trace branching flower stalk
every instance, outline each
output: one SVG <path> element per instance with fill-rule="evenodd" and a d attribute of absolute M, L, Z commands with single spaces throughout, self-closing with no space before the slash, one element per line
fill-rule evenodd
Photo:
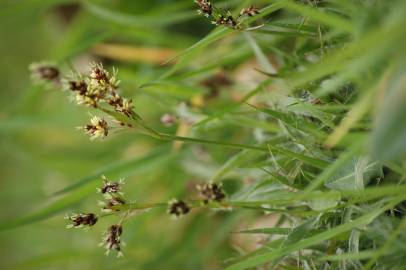
<path fill-rule="evenodd" d="M 123 180 L 115 181 L 111 181 L 102 175 L 103 182 L 101 187 L 96 190 L 103 196 L 104 200 L 100 204 L 102 207 L 99 215 L 93 213 L 75 214 L 64 216 L 69 222 L 67 228 L 88 228 L 92 227 L 102 218 L 114 215 L 120 216 L 119 222 L 113 224 L 108 227 L 103 236 L 100 246 L 106 248 L 106 256 L 112 252 L 116 252 L 118 258 L 123 256 L 122 247 L 125 243 L 121 240 L 124 229 L 124 223 L 135 215 L 157 208 L 166 208 L 169 215 L 176 219 L 188 214 L 194 209 L 200 209 L 228 211 L 242 208 L 270 212 L 268 211 L 281 212 L 285 210 L 281 209 L 274 209 L 268 204 L 258 205 L 258 203 L 262 204 L 262 202 L 236 201 L 232 201 L 228 200 L 221 183 L 211 183 L 211 182 L 195 186 L 199 194 L 199 199 L 186 200 L 172 199 L 167 202 L 157 203 L 137 203 L 126 200 L 122 191 Z M 306 214 L 306 211 L 300 210 L 301 215 Z M 314 214 L 311 210 L 307 212 Z"/>
<path fill-rule="evenodd" d="M 228 199 L 222 187 L 221 183 L 206 183 L 202 185 L 197 185 L 196 188 L 199 193 L 199 198 L 189 199 L 173 199 L 167 202 L 153 203 L 142 203 L 134 202 L 124 199 L 124 194 L 122 191 L 123 180 L 115 181 L 109 181 L 106 177 L 102 176 L 103 183 L 101 187 L 96 190 L 101 194 L 105 200 L 99 216 L 93 213 L 75 214 L 65 217 L 69 222 L 67 228 L 88 228 L 93 226 L 102 218 L 114 215 L 120 217 L 119 222 L 110 225 L 105 233 L 101 244 L 106 250 L 106 255 L 115 250 L 118 257 L 122 257 L 122 243 L 121 236 L 124 230 L 125 222 L 136 215 L 140 214 L 152 209 L 166 208 L 168 214 L 177 219 L 192 212 L 195 209 L 199 209 L 229 211 L 236 209 L 246 209 L 266 212 L 283 213 L 287 211 L 291 214 L 300 217 L 313 216 L 321 213 L 313 210 L 303 203 L 303 199 L 298 199 L 297 192 L 291 192 L 282 197 L 264 201 L 233 201 Z M 340 201 L 339 207 L 345 207 L 351 204 L 350 199 L 361 198 L 364 202 L 387 196 L 385 192 L 379 194 L 366 191 L 358 191 L 341 191 L 341 196 L 347 199 Z M 395 187 L 387 191 L 393 194 L 403 194 L 403 200 L 405 189 Z M 316 197 L 320 197 L 320 193 L 314 192 L 307 195 L 304 199 L 310 201 Z M 104 207 L 112 198 L 121 200 L 121 203 L 112 205 L 108 208 Z"/>
<path fill-rule="evenodd" d="M 138 132 L 148 135 L 157 139 L 173 141 L 181 141 L 191 143 L 208 144 L 217 145 L 241 149 L 250 149 L 265 152 L 270 150 L 266 147 L 207 140 L 187 137 L 176 136 L 159 132 L 150 127 L 134 110 L 134 106 L 132 100 L 120 96 L 118 87 L 120 82 L 117 78 L 117 70 L 113 71 L 112 75 L 105 69 L 102 64 L 91 64 L 90 73 L 87 75 L 82 74 L 78 75 L 73 75 L 63 80 L 64 89 L 72 93 L 73 99 L 77 104 L 97 109 L 109 115 L 121 126 L 137 129 Z M 108 136 L 109 132 L 112 128 L 105 119 L 97 116 L 92 116 L 90 123 L 79 128 L 89 135 L 91 140 L 102 139 Z M 39 72 L 37 67 L 36 69 L 32 69 L 33 75 L 37 80 L 49 82 L 55 79 L 36 75 Z M 33 64 L 32 66 L 36 67 L 40 66 L 40 70 L 45 70 L 56 69 L 59 77 L 60 71 L 54 65 L 50 66 L 45 66 L 42 64 Z"/>
<path fill-rule="evenodd" d="M 117 258 L 123 256 L 122 247 L 124 244 L 122 237 L 125 222 L 137 214 L 143 213 L 149 210 L 157 208 L 166 208 L 169 215 L 176 219 L 188 214 L 195 209 L 200 209 L 228 211 L 241 208 L 267 212 L 271 211 L 276 212 L 283 212 L 283 209 L 272 208 L 269 204 L 258 202 L 241 201 L 241 202 L 228 200 L 221 183 L 211 183 L 211 182 L 195 186 L 199 194 L 199 198 L 190 200 L 172 199 L 167 202 L 155 203 L 137 203 L 126 200 L 122 191 L 123 180 L 115 181 L 111 181 L 102 175 L 103 182 L 101 187 L 96 190 L 103 196 L 104 201 L 100 203 L 102 207 L 100 216 L 93 213 L 75 214 L 65 217 L 69 222 L 66 228 L 89 228 L 95 225 L 99 219 L 114 215 L 120 216 L 119 222 L 113 224 L 108 227 L 103 236 L 100 246 L 106 248 L 106 255 L 108 255 L 113 251 L 117 254 Z M 314 211 L 305 211 L 302 209 L 298 212 L 302 215 L 309 214 L 314 214 Z"/>
<path fill-rule="evenodd" d="M 66 228 L 88 228 L 94 226 L 100 218 L 116 214 L 122 215 L 120 221 L 109 226 L 103 237 L 103 240 L 100 245 L 106 249 L 106 256 L 112 251 L 117 252 L 117 257 L 123 256 L 122 249 L 122 243 L 121 236 L 123 232 L 123 225 L 126 220 L 132 216 L 132 214 L 159 207 L 167 207 L 167 212 L 174 217 L 178 218 L 189 213 L 192 208 L 196 208 L 201 206 L 210 207 L 207 203 L 214 202 L 220 203 L 227 197 L 219 184 L 208 183 L 198 187 L 202 200 L 197 200 L 189 202 L 183 200 L 173 199 L 166 203 L 138 204 L 127 202 L 122 191 L 123 180 L 115 181 L 111 181 L 102 175 L 103 185 L 96 191 L 101 194 L 105 200 L 100 202 L 102 208 L 101 210 L 103 214 L 97 215 L 93 213 L 77 214 L 68 215 L 64 218 L 70 221 Z M 221 208 L 225 208 L 223 204 Z"/>

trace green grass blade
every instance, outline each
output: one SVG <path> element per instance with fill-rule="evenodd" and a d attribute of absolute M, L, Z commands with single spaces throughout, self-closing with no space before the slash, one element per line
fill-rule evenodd
<path fill-rule="evenodd" d="M 166 160 L 172 155 L 167 144 L 154 150 L 145 156 L 140 158 L 136 158 L 128 160 L 119 161 L 115 163 L 107 165 L 106 167 L 99 169 L 90 175 L 85 177 L 62 189 L 54 193 L 54 195 L 58 195 L 66 193 L 73 191 L 82 186 L 100 179 L 101 175 L 121 175 L 125 172 L 129 171 L 133 173 L 137 171 L 146 170 L 151 166 L 156 166 L 162 162 Z"/>

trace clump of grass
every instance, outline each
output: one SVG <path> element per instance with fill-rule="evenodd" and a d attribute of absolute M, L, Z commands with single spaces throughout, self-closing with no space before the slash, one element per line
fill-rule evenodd
<path fill-rule="evenodd" d="M 214 268 L 233 270 L 260 268 L 283 269 L 403 269 L 406 262 L 404 256 L 406 192 L 405 95 L 405 15 L 406 5 L 404 1 L 292 1 L 254 2 L 262 9 L 233 2 L 197 0 L 188 2 L 190 9 L 176 13 L 177 6 L 171 6 L 168 17 L 155 10 L 160 16 L 130 18 L 116 10 L 92 3 L 84 4 L 86 10 L 98 18 L 119 24 L 136 23 L 156 32 L 160 25 L 169 26 L 193 15 L 192 4 L 197 5 L 200 14 L 210 19 L 206 27 L 215 27 L 208 35 L 166 62 L 165 66 L 153 67 L 146 78 L 122 62 L 134 51 L 130 49 L 108 54 L 124 74 L 120 81 L 117 69 L 105 68 L 101 63 L 91 64 L 89 72 L 82 74 L 72 69 L 66 76 L 64 60 L 59 65 L 44 63 L 30 66 L 34 79 L 50 83 L 53 88 L 64 88 L 76 103 L 93 111 L 90 123 L 80 128 L 93 140 L 100 139 L 107 143 L 130 134 L 130 139 L 114 146 L 114 152 L 132 142 L 133 135 L 144 135 L 152 141 L 185 143 L 189 145 L 173 144 L 172 153 L 179 153 L 170 166 L 157 165 L 152 169 L 163 171 L 156 183 L 157 187 L 173 188 L 164 200 L 139 203 L 123 193 L 122 183 L 105 179 L 98 190 L 103 196 L 100 214 L 87 211 L 67 217 L 71 227 L 97 227 L 105 217 L 116 218 L 105 229 L 102 246 L 121 257 L 127 226 L 147 210 L 163 208 L 174 217 L 192 218 L 199 209 L 218 211 L 229 214 L 205 217 L 205 226 L 220 220 L 205 237 L 213 240 L 211 248 L 215 250 L 216 239 L 223 239 L 223 244 L 213 253 L 225 251 Z M 13 227 L 42 219 L 86 199 L 102 173 L 98 172 L 57 192 L 67 197 L 32 215 L 3 225 Z M 189 235 L 175 244 L 180 249 L 185 244 L 185 257 L 165 259 L 173 246 L 162 251 L 161 257 L 179 269 L 187 261 L 196 268 L 190 256 L 206 261 L 209 255 L 191 254 L 189 242 L 195 237 L 200 218 L 184 233 Z M 253 248 L 233 240 L 227 232 L 242 235 L 264 235 L 264 240 Z M 107 166 L 107 171 L 126 176 L 133 162 Z M 202 183 L 192 190 L 176 182 L 185 175 Z M 139 161 L 135 165 L 148 167 L 149 161 L 170 151 L 165 148 Z M 141 94 L 150 97 L 151 104 L 143 104 Z M 272 221 L 272 225 L 258 225 L 263 218 Z M 148 196 L 155 187 L 148 183 Z M 155 221 L 163 218 L 161 210 Z M 150 38 L 140 31 L 139 36 Z M 244 228 L 236 227 L 244 221 Z M 172 196 L 179 192 L 184 196 Z M 137 53 L 140 48 L 131 48 Z M 196 198 L 188 194 L 197 193 Z"/>

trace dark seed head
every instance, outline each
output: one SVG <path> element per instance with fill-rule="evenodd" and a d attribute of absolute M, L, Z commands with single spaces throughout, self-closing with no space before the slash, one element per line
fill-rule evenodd
<path fill-rule="evenodd" d="M 103 194 L 110 193 L 114 194 L 115 193 L 119 193 L 121 189 L 121 184 L 123 183 L 123 179 L 118 182 L 113 182 L 109 181 L 104 175 L 102 176 L 103 182 L 103 186 L 99 189 L 99 192 Z"/>
<path fill-rule="evenodd" d="M 98 81 L 108 81 L 108 77 L 106 72 L 102 66 L 95 66 L 91 71 L 90 77 Z"/>
<path fill-rule="evenodd" d="M 71 224 L 66 227 L 71 228 L 79 228 L 85 226 L 92 226 L 96 223 L 98 219 L 96 215 L 92 213 L 87 213 L 89 214 L 74 214 L 70 216 L 66 217 L 66 218 L 70 220 L 72 224 Z"/>
<path fill-rule="evenodd" d="M 226 196 L 222 188 L 221 182 L 220 184 L 212 183 L 207 183 L 203 185 L 198 185 L 197 188 L 203 200 L 203 202 L 207 204 L 207 203 L 211 201 L 215 201 L 219 202 L 223 200 Z"/>
<path fill-rule="evenodd" d="M 120 237 L 122 233 L 123 230 L 121 225 L 117 224 L 110 226 L 105 234 L 104 240 L 103 242 L 104 246 L 107 250 L 107 253 L 112 250 L 119 252 L 119 257 L 121 254 L 121 241 Z"/>
<path fill-rule="evenodd" d="M 212 15 L 212 5 L 209 1 L 205 0 L 195 0 L 195 2 L 200 8 L 200 12 L 208 16 Z"/>
<path fill-rule="evenodd" d="M 174 216 L 175 217 L 179 217 L 186 214 L 190 211 L 190 208 L 184 201 L 180 200 L 174 199 L 168 202 L 168 213 Z"/>
<path fill-rule="evenodd" d="M 69 84 L 69 88 L 71 91 L 75 91 L 79 93 L 81 95 L 85 95 L 87 91 L 87 83 L 85 81 L 81 80 L 75 81 L 76 80 L 72 80 L 68 82 Z"/>
<path fill-rule="evenodd" d="M 55 82 L 59 82 L 60 80 L 60 73 L 59 69 L 56 65 L 41 63 L 35 63 L 31 65 L 30 64 L 30 68 L 32 75 L 33 78 L 40 81 Z"/>
<path fill-rule="evenodd" d="M 117 94 L 115 92 L 107 101 L 109 105 L 116 107 L 118 106 L 122 106 L 123 104 L 123 98 Z"/>
<path fill-rule="evenodd" d="M 231 15 L 225 16 L 222 15 L 217 19 L 216 24 L 219 25 L 223 25 L 229 27 L 234 28 L 237 24 L 236 20 Z"/>
<path fill-rule="evenodd" d="M 58 80 L 60 72 L 59 71 L 56 67 L 52 66 L 43 66 L 38 69 L 38 71 L 42 79 L 49 80 Z"/>
<path fill-rule="evenodd" d="M 108 135 L 109 127 L 107 122 L 103 119 L 96 116 L 95 116 L 91 118 L 91 123 L 84 126 L 83 128 L 88 135 L 89 135 L 91 139 L 103 138 L 107 136 Z"/>
<path fill-rule="evenodd" d="M 260 14 L 259 9 L 253 6 L 249 6 L 251 7 L 245 8 L 241 11 L 240 15 L 247 15 L 251 17 L 255 15 Z"/>
<path fill-rule="evenodd" d="M 116 183 L 111 183 L 105 182 L 103 187 L 101 189 L 101 193 L 117 193 L 120 189 L 119 183 L 115 182 Z"/>

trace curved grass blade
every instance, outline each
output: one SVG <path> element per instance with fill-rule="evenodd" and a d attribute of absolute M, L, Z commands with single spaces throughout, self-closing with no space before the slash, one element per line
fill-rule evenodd
<path fill-rule="evenodd" d="M 74 190 L 90 182 L 96 181 L 101 175 L 106 174 L 119 174 L 121 175 L 129 171 L 133 173 L 137 171 L 144 170 L 148 169 L 148 166 L 154 166 L 168 159 L 172 154 L 168 145 L 164 145 L 166 146 L 159 147 L 144 157 L 121 161 L 111 164 L 96 171 L 92 174 L 83 178 L 68 186 L 54 193 L 53 195 L 60 195 Z"/>
<path fill-rule="evenodd" d="M 184 67 L 186 64 L 195 59 L 193 56 L 201 50 L 205 48 L 212 43 L 220 39 L 225 37 L 230 34 L 236 32 L 231 29 L 223 27 L 216 28 L 204 38 L 199 41 L 176 56 L 166 62 L 170 62 L 181 57 L 182 57 L 172 69 L 159 78 L 161 80 L 165 78 L 169 77 L 182 67 Z M 260 14 L 249 18 L 244 21 L 244 22 L 248 23 L 256 20 L 265 16 L 282 8 L 283 8 L 283 1 L 276 1 L 276 2 L 266 7 L 261 10 Z"/>
<path fill-rule="evenodd" d="M 257 156 L 257 153 L 252 151 L 247 150 L 243 150 L 233 156 L 225 163 L 223 165 L 212 177 L 209 181 L 215 182 L 222 178 L 225 175 L 232 170 L 242 165 L 242 164 L 247 162 L 248 160 Z"/>
<path fill-rule="evenodd" d="M 315 158 L 301 154 L 279 147 L 276 147 L 272 145 L 268 144 L 269 150 L 286 156 L 291 158 L 299 160 L 309 165 L 313 166 L 317 168 L 322 169 L 326 168 L 329 164 L 330 163 L 326 161 L 318 158 Z"/>
<path fill-rule="evenodd" d="M 137 26 L 156 27 L 165 26 L 185 21 L 198 16 L 193 12 L 187 11 L 175 12 L 177 13 L 172 12 L 171 16 L 151 15 L 141 15 L 125 14 L 121 12 L 105 8 L 100 5 L 86 1 L 84 4 L 85 9 L 90 13 L 105 20 L 115 23 L 120 24 L 127 26 Z"/>
<path fill-rule="evenodd" d="M 347 151 L 340 155 L 340 157 L 331 164 L 319 175 L 310 183 L 299 197 L 302 198 L 306 197 L 309 193 L 316 189 L 321 185 L 325 183 L 344 166 L 354 157 L 354 155 L 358 154 L 363 146 L 364 145 L 359 142 L 354 142 L 354 146 Z"/>
<path fill-rule="evenodd" d="M 292 230 L 289 228 L 282 228 L 276 227 L 278 228 L 260 228 L 244 230 L 236 232 L 236 233 L 251 234 L 269 234 L 286 235 Z"/>
<path fill-rule="evenodd" d="M 7 220 L 1 223 L 0 224 L 0 231 L 5 230 L 11 229 L 22 226 L 31 224 L 31 223 L 43 220 L 52 216 L 71 206 L 76 204 L 83 200 L 87 196 L 93 192 L 94 192 L 97 185 L 97 183 L 91 183 L 83 186 L 75 192 L 67 195 L 52 202 L 47 206 L 32 213 L 15 219 Z"/>
<path fill-rule="evenodd" d="M 351 33 L 355 30 L 351 22 L 339 16 L 333 14 L 329 14 L 318 9 L 302 5 L 289 0 L 285 4 L 285 8 L 294 11 L 303 15 L 304 16 L 309 17 L 316 21 L 320 22 L 326 25 L 330 26 L 335 29 L 346 32 Z"/>
<path fill-rule="evenodd" d="M 30 214 L 16 219 L 0 223 L 0 230 L 12 229 L 13 228 L 25 225 L 38 221 L 43 220 L 56 214 L 67 208 L 80 202 L 90 194 L 94 193 L 96 188 L 99 184 L 98 180 L 102 174 L 115 175 L 113 176 L 122 177 L 129 176 L 134 174 L 147 171 L 157 166 L 166 161 L 173 156 L 168 145 L 159 148 L 148 155 L 146 157 L 133 159 L 128 161 L 122 161 L 99 170 L 94 173 L 55 193 L 54 196 L 58 195 L 62 195 L 62 197 L 52 198 L 49 205 Z"/>
<path fill-rule="evenodd" d="M 359 260 L 371 258 L 375 253 L 374 251 L 360 251 L 362 252 L 352 253 L 345 253 L 341 254 L 329 255 L 323 256 L 317 259 L 317 260 L 324 261 L 338 261 L 355 260 Z"/>

